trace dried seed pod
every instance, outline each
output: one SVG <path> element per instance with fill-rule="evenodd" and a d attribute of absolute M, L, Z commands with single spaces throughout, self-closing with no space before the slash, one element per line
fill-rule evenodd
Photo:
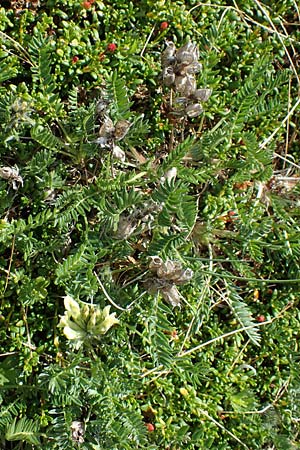
<path fill-rule="evenodd" d="M 184 72 L 187 74 L 194 74 L 199 73 L 202 69 L 202 64 L 201 64 L 197 61 L 195 61 L 190 64 L 184 67 Z"/>
<path fill-rule="evenodd" d="M 127 120 L 120 120 L 116 123 L 114 131 L 114 137 L 117 141 L 121 140 L 125 137 L 129 130 L 132 125 L 132 123 Z"/>
<path fill-rule="evenodd" d="M 144 283 L 145 287 L 150 294 L 154 295 L 160 292 L 162 296 L 172 307 L 180 306 L 180 295 L 175 285 L 162 279 L 154 278 L 148 278 Z"/>
<path fill-rule="evenodd" d="M 119 146 L 113 145 L 112 152 L 113 159 L 114 158 L 120 160 L 121 162 L 125 162 L 126 157 L 125 153 Z"/>
<path fill-rule="evenodd" d="M 197 62 L 199 57 L 199 51 L 197 45 L 193 43 L 189 42 L 188 42 L 176 51 L 176 58 L 178 63 L 180 64 L 182 63 L 187 65 L 190 64 L 195 61 Z"/>
<path fill-rule="evenodd" d="M 203 112 L 203 108 L 202 108 L 201 104 L 197 103 L 193 104 L 191 104 L 186 107 L 185 110 L 185 111 L 188 116 L 188 117 L 193 118 L 198 116 Z"/>
<path fill-rule="evenodd" d="M 180 295 L 176 287 L 176 284 L 183 284 L 189 281 L 193 275 L 193 271 L 190 269 L 182 269 L 181 261 L 176 261 L 168 260 L 164 263 L 161 258 L 157 256 L 152 256 L 149 268 L 156 276 L 149 278 L 145 281 L 145 286 L 149 293 L 154 294 L 160 292 L 163 298 L 174 307 L 176 306 L 180 306 Z"/>
<path fill-rule="evenodd" d="M 188 100 L 186 97 L 177 97 L 176 99 L 175 97 L 174 103 L 179 105 L 186 106 L 187 106 Z"/>
<path fill-rule="evenodd" d="M 172 285 L 168 285 L 168 286 L 162 288 L 160 291 L 161 294 L 164 299 L 165 300 L 173 307 L 180 307 L 181 303 L 180 299 L 180 295 L 176 286 Z"/>
<path fill-rule="evenodd" d="M 212 91 L 211 89 L 196 89 L 194 93 L 193 92 L 193 97 L 199 101 L 204 102 L 208 100 L 211 95 Z"/>
<path fill-rule="evenodd" d="M 151 261 L 149 265 L 149 269 L 156 274 L 158 278 L 162 280 L 171 281 L 176 284 L 182 284 L 190 280 L 193 275 L 193 271 L 190 269 L 183 269 L 180 261 L 176 261 L 168 260 L 165 263 L 159 256 L 152 256 Z"/>
<path fill-rule="evenodd" d="M 163 81 L 164 84 L 169 87 L 173 85 L 175 81 L 175 76 L 174 72 L 173 67 L 169 66 L 163 69 L 162 77 Z"/>
<path fill-rule="evenodd" d="M 154 272 L 156 273 L 158 268 L 163 264 L 163 262 L 161 258 L 157 256 L 150 256 L 151 260 L 149 264 L 149 269 Z"/>
<path fill-rule="evenodd" d="M 19 174 L 19 170 L 16 166 L 14 167 L 9 167 L 3 166 L 5 167 L 0 167 L 0 177 L 4 179 L 8 180 L 12 182 L 13 189 L 15 190 L 18 188 L 17 183 L 20 183 L 23 187 L 23 179 Z"/>
<path fill-rule="evenodd" d="M 105 119 L 103 123 L 100 128 L 99 135 L 101 137 L 110 138 L 114 132 L 115 130 L 115 128 L 111 119 L 107 116 L 105 116 Z"/>
<path fill-rule="evenodd" d="M 193 75 L 201 71 L 202 69 L 202 65 L 197 61 L 192 60 L 192 56 L 190 62 L 187 61 L 182 63 L 177 63 L 174 69 L 174 72 L 178 75 L 184 75 L 188 74 Z"/>
<path fill-rule="evenodd" d="M 170 286 L 170 284 L 164 280 L 159 279 L 155 277 L 150 277 L 152 278 L 148 278 L 144 281 L 144 285 L 148 292 L 153 295 L 157 294 L 162 288 Z"/>
<path fill-rule="evenodd" d="M 85 431 L 84 430 L 84 426 L 82 422 L 78 421 L 73 421 L 71 425 L 71 435 L 72 441 L 79 443 L 84 443 L 84 435 Z"/>
<path fill-rule="evenodd" d="M 167 45 L 166 49 L 162 52 L 161 57 L 161 64 L 163 68 L 168 66 L 174 64 L 176 60 L 175 55 L 176 48 L 175 44 L 171 41 L 167 41 L 166 44 Z"/>
<path fill-rule="evenodd" d="M 184 284 L 188 282 L 193 278 L 194 273 L 191 268 L 186 268 L 188 269 L 183 270 L 182 269 L 180 273 L 178 273 L 178 276 L 174 276 L 172 281 L 177 285 Z"/>
<path fill-rule="evenodd" d="M 119 219 L 118 228 L 114 236 L 118 239 L 127 239 L 135 230 L 137 225 L 135 221 L 132 221 L 130 217 L 123 215 L 121 215 Z"/>
<path fill-rule="evenodd" d="M 177 92 L 178 92 L 183 96 L 189 97 L 195 92 L 196 88 L 196 83 L 195 79 L 191 76 L 189 75 L 185 75 L 187 76 L 180 76 L 176 77 L 175 81 L 175 85 Z"/>
<path fill-rule="evenodd" d="M 180 275 L 182 271 L 182 266 L 180 262 L 178 261 L 174 261 L 168 260 L 162 264 L 157 270 L 157 276 L 164 279 L 173 281 L 174 277 L 176 277 Z"/>

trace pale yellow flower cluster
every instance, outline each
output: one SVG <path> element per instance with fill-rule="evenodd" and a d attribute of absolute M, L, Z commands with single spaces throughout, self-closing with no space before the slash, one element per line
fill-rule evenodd
<path fill-rule="evenodd" d="M 110 309 L 110 305 L 107 306 L 102 310 L 95 305 L 83 304 L 81 305 L 70 296 L 64 297 L 65 313 L 61 318 L 58 327 L 63 328 L 63 332 L 67 339 L 73 341 L 74 348 L 79 349 L 82 345 L 91 344 L 94 340 L 98 340 L 100 336 L 105 334 L 112 326 L 119 323 L 119 320 L 115 317 L 115 313 L 109 314 Z"/>

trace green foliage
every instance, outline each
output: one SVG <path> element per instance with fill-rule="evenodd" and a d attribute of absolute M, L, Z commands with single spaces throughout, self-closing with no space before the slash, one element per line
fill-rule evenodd
<path fill-rule="evenodd" d="M 33 422 L 31 419 L 23 418 L 17 421 L 15 420 L 8 426 L 5 434 L 5 438 L 9 441 L 17 441 L 28 442 L 28 443 L 36 446 L 40 445 L 40 443 L 37 432 L 38 428 L 38 424 Z"/>
<path fill-rule="evenodd" d="M 126 85 L 123 80 L 119 78 L 117 72 L 114 72 L 111 76 L 107 81 L 107 92 L 108 100 L 112 103 L 111 114 L 116 120 L 121 119 L 128 119 L 131 104 L 128 99 L 127 94 L 127 89 Z"/>
<path fill-rule="evenodd" d="M 299 76 L 296 69 L 299 50 L 299 12 L 293 0 L 275 2 L 201 3 L 194 1 L 105 1 L 51 0 L 44 2 L 16 2 L 5 1 L 0 8 L 0 374 L 0 446 L 2 450 L 205 449 L 295 449 L 299 447 L 300 382 L 299 371 L 299 274 L 300 256 L 299 233 Z M 197 43 L 202 69 L 195 74 L 198 88 L 213 90 L 199 117 L 173 115 L 176 97 L 170 88 L 162 86 L 161 57 L 166 41 L 173 41 L 177 49 L 189 41 Z M 173 67 L 179 78 L 193 66 Z M 165 262 L 157 269 L 157 260 Z"/>
<path fill-rule="evenodd" d="M 228 289 L 229 293 L 229 298 L 226 300 L 229 306 L 241 327 L 245 329 L 245 331 L 249 338 L 252 343 L 259 346 L 260 337 L 258 333 L 258 329 L 252 317 L 251 312 L 247 306 L 242 300 L 241 298 L 233 287 L 230 288 L 232 289 Z"/>

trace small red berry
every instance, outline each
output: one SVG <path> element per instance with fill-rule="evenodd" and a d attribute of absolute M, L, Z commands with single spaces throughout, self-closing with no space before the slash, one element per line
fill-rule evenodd
<path fill-rule="evenodd" d="M 86 9 L 90 9 L 90 8 L 92 4 L 90 1 L 85 1 L 82 3 L 82 7 Z"/>
<path fill-rule="evenodd" d="M 145 424 L 147 428 L 148 432 L 153 432 L 155 429 L 154 425 L 150 423 L 145 423 Z"/>
<path fill-rule="evenodd" d="M 72 59 L 72 63 L 74 64 L 78 62 L 79 61 L 79 57 L 78 56 L 74 56 Z"/>
<path fill-rule="evenodd" d="M 161 23 L 160 26 L 160 30 L 162 31 L 168 28 L 169 27 L 169 23 L 165 21 Z"/>
<path fill-rule="evenodd" d="M 234 221 L 238 220 L 238 215 L 235 211 L 231 210 L 230 210 L 227 215 L 228 219 L 226 220 L 229 222 L 234 222 Z"/>
<path fill-rule="evenodd" d="M 107 46 L 106 50 L 109 52 L 113 52 L 116 51 L 117 47 L 118 46 L 114 43 L 109 43 Z"/>
<path fill-rule="evenodd" d="M 261 323 L 266 321 L 266 319 L 264 315 L 260 315 L 256 318 L 257 322 L 260 322 Z"/>

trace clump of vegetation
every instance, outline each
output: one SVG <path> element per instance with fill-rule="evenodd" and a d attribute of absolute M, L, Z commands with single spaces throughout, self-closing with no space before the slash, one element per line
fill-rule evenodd
<path fill-rule="evenodd" d="M 298 339 L 300 322 L 298 313 L 300 249 L 299 238 L 299 74 L 299 10 L 294 0 L 283 0 L 271 6 L 255 0 L 229 5 L 222 0 L 215 3 L 143 0 L 139 2 L 56 0 L 26 2 L 7 0 L 0 6 L 0 200 L 0 290 L 1 296 L 0 319 L 0 446 L 4 449 L 86 450 L 119 449 L 295 449 L 299 447 L 300 388 Z"/>

